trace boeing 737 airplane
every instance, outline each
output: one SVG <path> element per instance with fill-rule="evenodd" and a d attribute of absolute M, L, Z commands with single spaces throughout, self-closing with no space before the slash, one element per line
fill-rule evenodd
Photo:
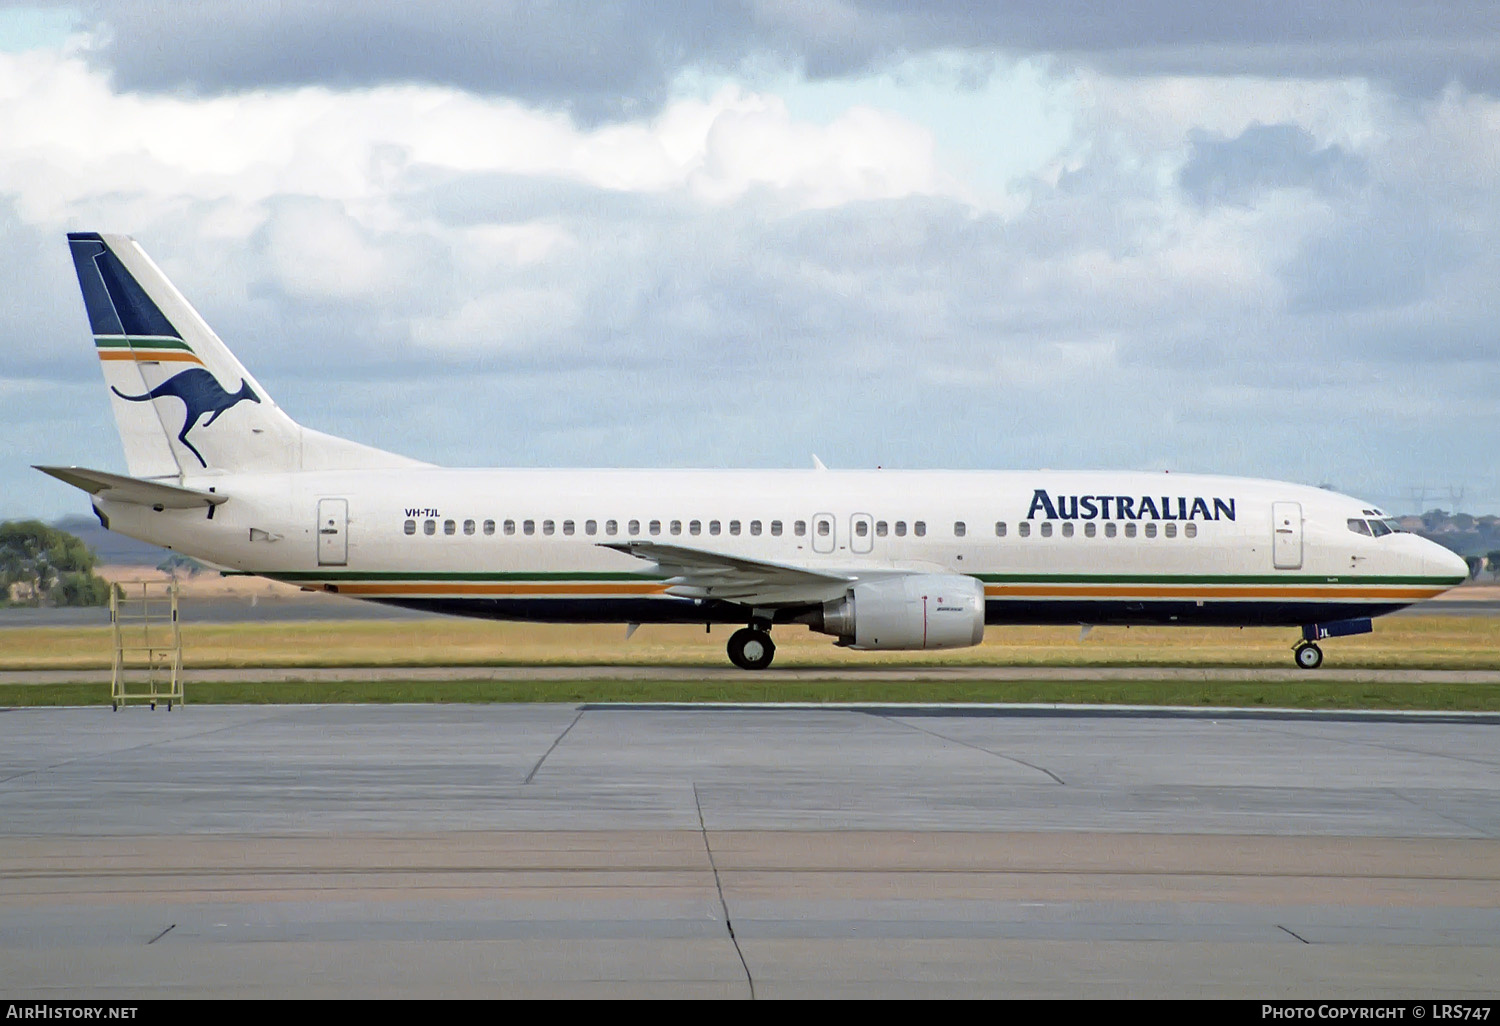
<path fill-rule="evenodd" d="M 1302 628 L 1294 650 L 1298 667 L 1317 668 L 1323 638 L 1369 632 L 1372 618 L 1436 595 L 1466 579 L 1466 562 L 1446 549 L 1406 532 L 1372 503 L 1308 486 L 1245 478 L 1140 472 L 839 471 L 593 470 L 442 468 L 304 428 L 283 411 L 130 237 L 73 232 L 68 239 L 125 454 L 128 475 L 67 466 L 36 468 L 86 491 L 103 526 L 234 571 L 397 606 L 477 617 L 553 622 L 743 624 L 728 641 L 729 658 L 747 671 L 771 665 L 773 625 L 803 624 L 858 650 L 948 649 L 980 644 L 987 624 L 1284 626 Z"/>

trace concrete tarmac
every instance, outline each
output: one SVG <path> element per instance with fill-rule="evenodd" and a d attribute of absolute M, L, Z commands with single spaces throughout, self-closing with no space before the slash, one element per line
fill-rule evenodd
<path fill-rule="evenodd" d="M 1493 999 L 1500 966 L 1500 727 L 1485 719 L 1259 717 L 1216 720 L 969 710 L 587 707 L 557 705 L 190 707 L 175 710 L 15 709 L 0 711 L 0 995 L 12 999 L 192 997 L 1148 997 Z"/>
<path fill-rule="evenodd" d="M 471 681 L 542 681 L 611 680 L 739 682 L 761 684 L 782 681 L 1099 681 L 1312 682 L 1426 684 L 1500 684 L 1500 669 L 1434 670 L 1347 668 L 1327 665 L 1313 672 L 1291 666 L 1277 667 L 1027 666 L 903 666 L 775 668 L 750 672 L 727 666 L 599 665 L 530 665 L 520 666 L 302 667 L 188 668 L 184 670 L 189 702 L 192 683 L 207 682 Z M 96 683 L 108 692 L 110 669 L 105 666 L 90 668 L 0 671 L 0 684 L 29 684 Z"/>

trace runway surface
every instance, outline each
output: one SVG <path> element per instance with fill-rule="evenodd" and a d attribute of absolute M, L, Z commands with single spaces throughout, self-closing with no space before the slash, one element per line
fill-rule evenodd
<path fill-rule="evenodd" d="M 9 998 L 618 996 L 1492 998 L 1500 967 L 1500 728 L 1486 721 L 1323 721 L 1289 715 L 1231 720 L 953 713 L 939 710 L 679 709 L 547 705 L 192 707 L 177 710 L 29 709 L 0 710 L 0 992 Z"/>
<path fill-rule="evenodd" d="M 586 680 L 711 681 L 765 684 L 780 681 L 1097 681 L 1314 682 L 1425 684 L 1500 684 L 1500 670 L 1433 670 L 1342 668 L 1327 665 L 1314 672 L 1293 667 L 1011 666 L 935 666 L 807 667 L 745 671 L 730 666 L 594 665 L 562 666 L 516 666 L 318 667 L 187 668 L 184 672 L 189 689 L 194 682 L 483 681 L 563 681 Z M 46 685 L 68 683 L 99 683 L 108 695 L 109 667 L 75 669 L 0 671 L 0 684 Z"/>
<path fill-rule="evenodd" d="M 289 598 L 250 599 L 242 597 L 207 597 L 188 595 L 182 599 L 182 616 L 185 623 L 225 624 L 238 623 L 318 621 L 406 621 L 427 619 L 442 620 L 447 618 L 440 614 L 405 609 L 328 594 L 311 593 Z M 37 608 L 12 607 L 0 609 L 0 630 L 9 627 L 72 627 L 105 626 L 109 625 L 108 610 L 102 607 L 82 608 Z M 1444 597 L 1413 605 L 1390 616 L 1445 616 L 1484 617 L 1500 615 L 1500 601 L 1492 598 L 1474 599 Z"/>

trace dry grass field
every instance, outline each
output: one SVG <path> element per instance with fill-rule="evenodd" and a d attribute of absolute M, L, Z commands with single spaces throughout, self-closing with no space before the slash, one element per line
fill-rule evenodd
<path fill-rule="evenodd" d="M 183 627 L 185 662 L 188 667 L 512 665 L 603 665 L 727 666 L 724 646 L 731 629 L 645 625 L 627 642 L 623 625 L 542 625 L 468 620 L 263 622 L 242 624 L 192 624 L 189 614 Z M 830 639 L 795 626 L 777 629 L 777 667 L 829 667 L 959 665 L 1050 666 L 1175 666 L 1292 667 L 1291 648 L 1299 633 L 1292 629 L 1098 627 L 1082 642 L 1077 627 L 989 627 L 984 645 L 971 649 L 929 653 L 862 653 L 836 648 Z M 1404 616 L 1377 621 L 1375 634 L 1324 642 L 1327 668 L 1500 669 L 1500 617 Z M 109 627 L 8 628 L 0 632 L 0 670 L 108 667 L 112 649 Z"/>

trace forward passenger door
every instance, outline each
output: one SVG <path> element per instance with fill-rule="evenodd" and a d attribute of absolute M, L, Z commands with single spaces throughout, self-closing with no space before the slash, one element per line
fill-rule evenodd
<path fill-rule="evenodd" d="M 1278 569 L 1300 569 L 1303 561 L 1302 517 L 1300 504 L 1293 502 L 1276 502 L 1272 504 L 1273 538 L 1273 566 Z"/>

